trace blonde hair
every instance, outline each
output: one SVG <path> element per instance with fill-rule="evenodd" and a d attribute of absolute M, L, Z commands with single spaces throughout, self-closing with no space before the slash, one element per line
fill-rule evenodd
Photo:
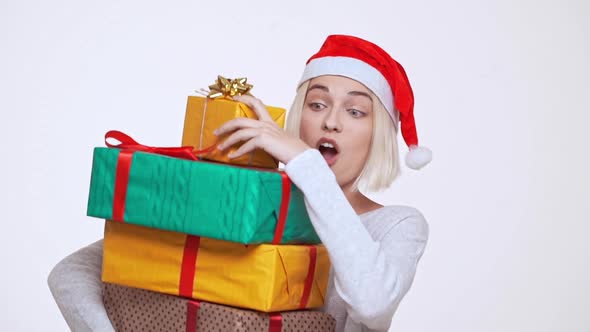
<path fill-rule="evenodd" d="M 359 175 L 353 184 L 352 190 L 356 190 L 374 192 L 383 190 L 390 186 L 400 172 L 398 144 L 397 143 L 397 131 L 389 114 L 383 105 L 374 94 L 370 92 L 373 101 L 373 127 L 371 144 L 367 160 Z M 297 93 L 287 116 L 287 124 L 286 129 L 288 133 L 300 138 L 300 128 L 302 111 L 304 107 L 308 87 L 310 81 L 308 80 L 297 89 Z"/>

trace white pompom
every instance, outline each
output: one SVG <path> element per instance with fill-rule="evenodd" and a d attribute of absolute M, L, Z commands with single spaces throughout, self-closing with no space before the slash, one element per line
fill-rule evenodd
<path fill-rule="evenodd" d="M 405 160 L 406 165 L 410 168 L 416 170 L 420 169 L 429 163 L 432 159 L 432 154 L 431 150 L 425 147 L 416 146 L 412 146 L 409 151 L 406 155 Z"/>

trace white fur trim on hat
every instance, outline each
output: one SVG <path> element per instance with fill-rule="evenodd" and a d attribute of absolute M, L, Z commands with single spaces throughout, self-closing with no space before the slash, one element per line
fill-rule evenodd
<path fill-rule="evenodd" d="M 423 167 L 429 163 L 432 159 L 432 154 L 431 150 L 425 147 L 417 146 L 410 146 L 410 149 L 406 155 L 405 160 L 406 165 L 410 168 L 417 170 Z"/>
<path fill-rule="evenodd" d="M 298 86 L 310 79 L 324 75 L 329 75 L 344 76 L 355 80 L 363 84 L 375 94 L 380 100 L 392 118 L 396 127 L 398 122 L 398 112 L 395 111 L 392 90 L 388 82 L 382 74 L 375 68 L 363 61 L 349 57 L 337 56 L 333 57 L 327 56 L 326 57 L 316 58 L 310 61 L 306 66 Z"/>

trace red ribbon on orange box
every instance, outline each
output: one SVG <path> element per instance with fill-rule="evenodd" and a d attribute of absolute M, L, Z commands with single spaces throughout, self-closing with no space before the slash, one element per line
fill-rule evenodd
<path fill-rule="evenodd" d="M 196 271 L 196 266 L 199 246 L 200 244 L 200 237 L 191 235 L 187 235 L 186 237 L 181 266 L 179 286 L 179 295 L 185 297 L 191 298 L 193 293 L 194 285 L 194 278 Z"/>
<path fill-rule="evenodd" d="M 314 278 L 315 271 L 317 258 L 317 247 L 309 245 L 311 246 L 308 246 L 309 250 L 309 254 L 310 262 L 304 286 L 304 290 L 300 302 L 299 308 L 304 310 L 307 306 Z"/>
<path fill-rule="evenodd" d="M 110 148 L 117 148 L 121 149 L 118 157 L 115 180 L 114 197 L 112 215 L 112 220 L 123 222 L 124 217 L 127 188 L 132 161 L 133 154 L 138 151 L 164 155 L 172 157 L 196 161 L 199 160 L 198 156 L 207 153 L 216 148 L 216 144 L 201 150 L 194 151 L 194 147 L 190 146 L 176 147 L 153 147 L 140 144 L 128 135 L 120 131 L 112 130 L 105 133 L 105 144 Z M 280 209 L 272 244 L 280 244 L 284 231 L 290 200 L 291 182 L 285 172 L 279 172 L 282 180 L 282 193 Z M 119 141 L 119 144 L 110 144 L 107 139 L 114 139 Z M 258 168 L 251 167 L 260 171 L 272 171 Z"/>
<path fill-rule="evenodd" d="M 193 293 L 197 262 L 198 253 L 200 241 L 200 237 L 196 236 L 188 235 L 186 237 L 181 266 L 179 286 L 179 295 L 184 297 L 191 298 Z M 313 284 L 317 260 L 317 248 L 312 245 L 308 245 L 310 261 L 302 295 L 300 300 L 299 309 L 306 309 Z"/>

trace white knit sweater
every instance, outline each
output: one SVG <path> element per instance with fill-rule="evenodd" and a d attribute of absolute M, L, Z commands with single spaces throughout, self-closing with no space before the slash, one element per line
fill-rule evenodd
<path fill-rule="evenodd" d="M 413 208 L 398 206 L 384 207 L 358 216 L 348 202 L 337 183 L 334 175 L 317 150 L 309 149 L 286 164 L 285 170 L 295 185 L 302 190 L 309 215 L 315 230 L 328 250 L 332 265 L 324 309 L 337 320 L 336 331 L 354 332 L 359 331 L 386 331 L 401 300 L 411 286 L 418 262 L 424 250 L 428 236 L 428 226 L 422 215 Z M 62 260 L 50 273 L 48 282 L 53 295 L 67 323 L 73 331 L 114 331 L 102 303 L 100 275 L 102 262 L 102 240 L 83 248 Z"/>

